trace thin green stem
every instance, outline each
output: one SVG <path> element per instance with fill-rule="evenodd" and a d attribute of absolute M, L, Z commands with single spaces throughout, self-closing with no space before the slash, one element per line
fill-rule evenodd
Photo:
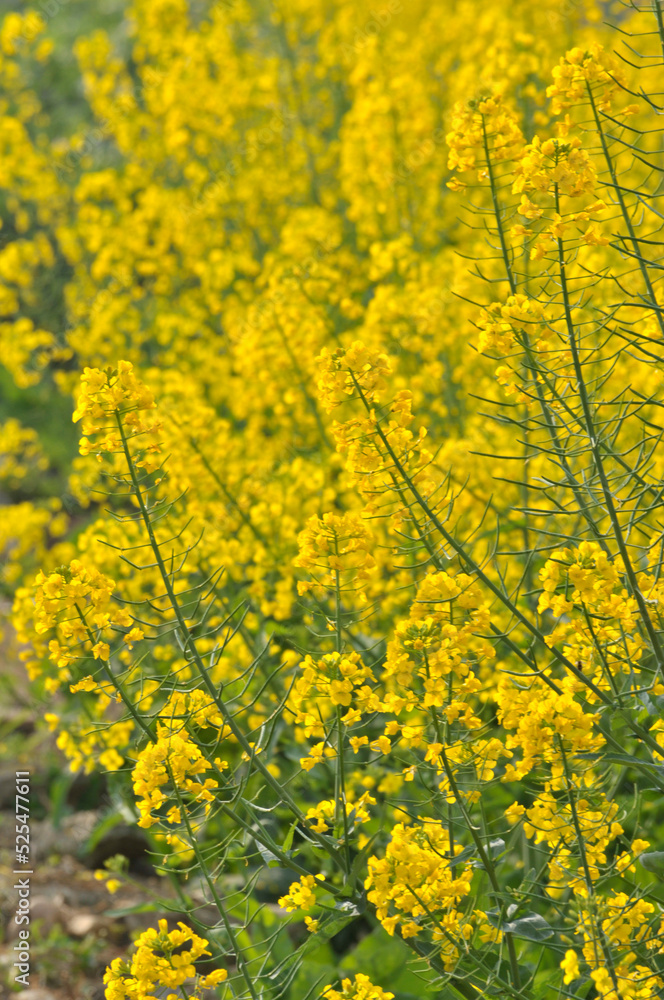
<path fill-rule="evenodd" d="M 614 538 L 623 561 L 625 571 L 632 594 L 636 601 L 647 633 L 651 643 L 660 674 L 664 677 L 664 657 L 658 636 L 653 624 L 644 598 L 640 590 L 629 552 L 626 545 L 605 469 L 580 360 L 576 332 L 572 316 L 566 272 L 566 263 L 562 237 L 557 237 L 560 280 L 569 345 L 585 424 L 585 428 L 596 471 L 599 478 L 606 507 L 612 527 Z M 555 189 L 556 214 L 560 215 L 560 197 L 557 183 Z"/>
<path fill-rule="evenodd" d="M 474 842 L 483 866 L 489 878 L 500 913 L 501 923 L 504 921 L 506 908 L 496 875 L 493 863 L 485 848 L 481 838 L 467 811 L 452 768 L 449 762 L 443 740 L 436 708 L 431 709 L 437 740 L 441 748 L 440 754 L 447 779 L 467 828 Z M 504 934 L 507 945 L 513 984 L 518 991 L 521 987 L 521 983 L 514 939 L 512 933 L 505 930 Z"/>
<path fill-rule="evenodd" d="M 664 335 L 664 316 L 658 307 L 656 298 L 646 263 L 643 258 L 639 244 L 629 213 L 611 156 L 605 134 L 596 104 L 590 81 L 586 80 L 586 87 L 598 134 L 611 180 L 611 184 L 618 200 L 621 212 L 644 282 L 649 298 L 649 303 L 653 308 L 662 335 Z M 661 10 L 658 0 L 656 0 L 656 5 L 660 22 L 661 20 Z"/>
<path fill-rule="evenodd" d="M 585 839 L 579 820 L 575 790 L 571 778 L 567 757 L 561 735 L 556 733 L 556 738 L 562 758 L 564 771 L 571 814 L 585 879 L 588 896 L 592 903 L 597 923 L 596 929 L 604 960 L 609 970 L 615 992 L 619 996 L 619 987 L 611 952 L 602 927 L 601 919 L 597 917 L 597 905 L 592 875 L 586 854 Z"/>
<path fill-rule="evenodd" d="M 187 830 L 189 841 L 189 845 L 194 853 L 199 868 L 204 878 L 216 907 L 220 915 L 230 942 L 235 954 L 238 969 L 243 977 L 252 1000 L 258 1000 L 258 995 L 254 987 L 253 980 L 242 950 L 238 942 L 227 911 L 212 879 L 207 865 L 201 855 L 200 848 L 193 832 L 187 810 L 171 771 L 170 765 L 167 766 L 177 802 Z"/>
<path fill-rule="evenodd" d="M 393 449 L 379 422 L 375 421 L 376 431 L 396 469 L 410 491 L 415 501 L 447 543 L 457 554 L 462 564 L 471 570 L 476 576 L 526 630 L 543 646 L 549 648 L 553 658 L 569 671 L 592 692 L 603 705 L 615 711 L 615 705 L 595 683 L 555 645 L 548 646 L 545 636 L 538 627 L 523 614 L 503 591 L 487 575 L 472 557 L 447 529 L 419 491 Z M 635 735 L 657 754 L 661 754 L 661 748 L 645 729 L 632 719 L 629 714 L 618 709 L 618 713 Z M 361 388 L 353 376 L 354 383 L 366 409 L 369 413 L 371 409 Z"/>
<path fill-rule="evenodd" d="M 181 635 L 184 650 L 189 650 L 194 664 L 204 686 L 214 703 L 218 708 L 235 739 L 277 796 L 279 801 L 287 804 L 297 819 L 307 826 L 306 817 L 286 788 L 279 783 L 245 736 L 213 684 L 197 647 L 195 640 L 187 626 L 169 574 L 166 568 L 136 471 L 135 464 L 132 457 L 120 413 L 116 412 L 117 422 L 134 493 L 156 563 Z M 330 855 L 343 869 L 343 863 L 335 846 L 325 837 L 312 831 L 313 835 Z"/>

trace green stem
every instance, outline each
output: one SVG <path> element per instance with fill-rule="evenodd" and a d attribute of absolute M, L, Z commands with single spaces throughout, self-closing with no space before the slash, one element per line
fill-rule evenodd
<path fill-rule="evenodd" d="M 236 958 L 238 969 L 245 981 L 252 1000 L 258 1000 L 258 995 L 255 990 L 252 978 L 243 954 L 236 937 L 226 909 L 217 891 L 208 869 L 207 865 L 201 855 L 197 841 L 192 830 L 187 810 L 171 771 L 170 765 L 168 765 L 169 774 L 174 790 L 176 799 L 187 830 L 190 846 L 195 856 L 199 869 L 202 873 L 216 907 L 220 915 Z"/>
<path fill-rule="evenodd" d="M 639 245 L 623 194 L 610 153 L 590 83 L 587 79 L 586 86 L 598 134 L 611 179 L 612 187 L 616 194 L 624 222 L 649 296 L 649 304 L 653 307 L 660 329 L 661 334 L 664 335 L 664 317 L 661 310 L 657 306 L 657 301 L 648 270 L 641 253 Z M 661 21 L 661 11 L 659 2 L 656 0 L 656 6 L 660 23 Z"/>
<path fill-rule="evenodd" d="M 620 995 L 617 977 L 611 953 L 600 920 L 597 915 L 597 905 L 593 883 L 585 848 L 585 842 L 578 816 L 575 791 L 571 779 L 566 752 L 560 734 L 555 734 L 558 743 L 563 763 L 569 803 L 576 837 L 579 848 L 582 866 L 586 883 L 586 889 L 595 911 L 595 917 L 597 921 L 597 933 L 604 960 L 608 968 L 616 995 Z"/>
<path fill-rule="evenodd" d="M 441 758 L 447 779 L 468 830 L 475 844 L 481 861 L 490 881 L 500 913 L 501 925 L 505 917 L 505 904 L 501 898 L 501 890 L 496 875 L 493 863 L 486 851 L 483 842 L 466 809 L 445 749 L 436 708 L 432 707 L 431 711 L 437 740 L 441 747 Z M 513 984 L 516 989 L 520 991 L 521 983 L 518 962 L 513 935 L 505 930 L 504 935 L 507 945 Z"/>
<path fill-rule="evenodd" d="M 658 636 L 651 620 L 649 612 L 638 584 L 629 553 L 625 542 L 605 470 L 580 361 L 575 329 L 571 311 L 567 281 L 563 241 L 561 236 L 557 238 L 560 281 L 568 338 L 585 425 L 585 430 L 596 470 L 599 477 L 605 504 L 617 546 L 622 559 L 632 594 L 636 601 L 647 633 L 650 639 L 660 673 L 664 679 L 664 658 Z M 560 216 L 560 201 L 558 184 L 555 188 L 556 213 Z"/>
<path fill-rule="evenodd" d="M 447 543 L 458 555 L 462 564 L 469 568 L 486 587 L 536 640 L 544 646 L 547 646 L 544 634 L 521 612 L 504 592 L 488 577 L 477 563 L 445 528 L 443 524 L 420 493 L 395 453 L 378 421 L 376 421 L 376 430 L 396 469 L 410 491 L 415 501 Z M 555 660 L 569 671 L 594 694 L 597 699 L 608 708 L 616 711 L 615 705 L 597 685 L 589 678 L 562 652 L 555 645 L 549 648 Z M 661 748 L 648 732 L 631 718 L 629 714 L 618 709 L 618 713 L 635 735 L 657 754 L 661 754 Z M 371 409 L 357 380 L 352 375 L 355 386 L 366 409 L 369 413 Z"/>
<path fill-rule="evenodd" d="M 173 612 L 177 622 L 183 645 L 183 650 L 189 650 L 194 664 L 205 688 L 222 715 L 226 724 L 239 744 L 281 802 L 286 803 L 297 818 L 306 828 L 307 824 L 306 818 L 288 791 L 274 777 L 267 766 L 246 738 L 212 682 L 195 642 L 186 624 L 169 574 L 166 568 L 139 482 L 120 413 L 116 412 L 117 421 L 133 489 L 144 525 L 148 534 L 149 542 Z M 337 849 L 325 836 L 311 831 L 320 844 L 336 861 L 343 868 Z"/>

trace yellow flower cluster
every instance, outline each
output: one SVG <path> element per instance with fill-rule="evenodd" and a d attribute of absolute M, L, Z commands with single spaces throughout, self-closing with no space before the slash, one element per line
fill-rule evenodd
<path fill-rule="evenodd" d="M 341 990 L 337 990 L 330 987 L 326 988 L 321 995 L 321 1000 L 393 1000 L 394 994 L 373 984 L 368 976 L 359 973 L 352 979 L 344 979 L 341 984 Z"/>
<path fill-rule="evenodd" d="M 171 694 L 161 710 L 160 715 L 164 725 L 175 728 L 180 724 L 180 720 L 187 719 L 191 725 L 203 728 L 213 727 L 220 730 L 220 738 L 227 739 L 231 738 L 218 706 L 206 691 L 199 689 L 194 689 L 186 691 L 176 691 Z"/>
<path fill-rule="evenodd" d="M 473 669 L 474 663 L 494 656 L 493 647 L 481 636 L 489 624 L 490 618 L 487 605 L 475 580 L 463 573 L 455 575 L 442 571 L 424 576 L 411 607 L 408 619 L 398 622 L 393 636 L 388 643 L 383 679 L 390 693 L 385 697 L 385 706 L 398 710 L 419 705 L 426 709 L 433 707 L 441 708 L 449 723 L 461 718 L 469 729 L 477 728 L 481 723 L 474 713 L 469 697 L 482 686 Z"/>
<path fill-rule="evenodd" d="M 540 219 L 548 223 L 533 235 L 522 225 L 512 226 L 511 235 L 538 236 L 530 254 L 532 260 L 541 260 L 555 247 L 556 241 L 573 238 L 586 246 L 605 246 L 611 241 L 598 230 L 596 216 L 607 208 L 606 201 L 596 198 L 597 171 L 591 155 L 582 146 L 579 136 L 567 137 L 570 125 L 559 123 L 558 130 L 564 138 L 548 138 L 543 141 L 539 136 L 535 136 L 532 143 L 526 146 L 515 166 L 512 192 L 522 196 L 517 212 L 529 222 Z M 584 195 L 594 196 L 594 200 L 580 210 L 563 212 L 563 198 L 578 198 Z M 536 193 L 537 201 L 530 200 L 529 193 Z M 540 204 L 544 195 L 545 205 Z"/>
<path fill-rule="evenodd" d="M 10 487 L 15 488 L 19 486 L 30 472 L 43 472 L 48 466 L 48 460 L 40 444 L 38 434 L 33 428 L 22 426 L 18 420 L 12 418 L 0 425 L 0 479 L 8 483 Z"/>
<path fill-rule="evenodd" d="M 96 660 L 107 661 L 110 655 L 111 632 L 122 633 L 126 643 L 130 644 L 141 639 L 144 633 L 135 627 L 130 614 L 111 599 L 116 583 L 93 567 L 89 567 L 79 560 L 73 560 L 70 564 L 46 576 L 42 571 L 38 573 L 35 584 L 34 632 L 39 636 L 51 633 L 53 637 L 48 644 L 48 657 L 57 667 L 56 677 L 50 679 L 51 689 L 71 677 L 69 665 L 89 651 Z"/>
<path fill-rule="evenodd" d="M 298 538 L 299 554 L 294 562 L 295 566 L 307 569 L 315 582 L 317 590 L 343 591 L 345 601 L 349 589 L 358 590 L 360 603 L 365 593 L 365 586 L 376 563 L 371 551 L 376 541 L 364 521 L 350 513 L 338 514 L 330 512 L 320 516 L 312 516 Z M 313 585 L 307 581 L 298 581 L 298 593 L 305 594 Z"/>
<path fill-rule="evenodd" d="M 539 613 L 549 610 L 559 620 L 547 638 L 549 644 L 562 643 L 568 654 L 596 671 L 596 679 L 603 688 L 607 685 L 606 669 L 616 673 L 632 674 L 639 671 L 644 649 L 644 640 L 640 630 L 638 601 L 628 588 L 622 556 L 612 558 L 597 542 L 583 541 L 578 547 L 555 550 L 540 572 L 542 591 L 538 604 Z M 646 593 L 653 577 L 643 572 L 639 579 Z M 657 597 L 652 597 L 653 604 L 657 604 Z"/>
<path fill-rule="evenodd" d="M 53 713 L 46 713 L 45 718 L 51 729 L 60 729 L 56 741 L 57 745 L 69 762 L 70 769 L 74 774 L 81 770 L 85 773 L 92 773 L 98 766 L 109 772 L 119 770 L 125 761 L 125 754 L 134 734 L 134 722 L 121 720 L 109 724 L 105 719 L 103 724 L 86 725 L 76 721 L 66 723 L 68 728 L 61 728 L 64 724 L 60 717 Z M 91 714 L 101 720 L 107 705 L 116 704 L 115 696 L 111 699 L 107 693 L 96 690 L 94 708 Z"/>
<path fill-rule="evenodd" d="M 2 238 L 0 248 L 0 355 L 5 370 L 0 441 L 2 586 L 13 593 L 16 634 L 37 694 L 59 695 L 47 718 L 72 768 L 119 770 L 164 868 L 190 867 L 195 878 L 225 870 L 215 936 L 234 957 L 228 994 L 246 1000 L 277 979 L 287 917 L 253 902 L 261 863 L 302 876 L 279 901 L 313 932 L 362 911 L 382 923 L 358 953 L 387 931 L 420 955 L 426 995 L 450 986 L 465 995 L 594 992 L 607 1000 L 648 999 L 659 990 L 661 913 L 640 834 L 655 821 L 664 758 L 661 533 L 662 288 L 658 225 L 660 27 L 648 3 L 619 8 L 619 34 L 602 24 L 619 4 L 542 0 L 475 0 L 382 0 L 369 11 L 350 0 L 286 0 L 268 10 L 257 0 L 119 0 L 123 31 L 97 31 L 74 44 L 86 113 L 64 130 L 40 84 L 49 48 L 62 46 L 58 19 L 10 14 L 0 28 Z M 188 985 L 207 942 L 161 926 L 107 976 L 108 997 L 147 997 Z M 333 1000 L 389 1000 L 390 995 L 361 974 L 324 993 Z M 639 70 L 610 50 L 632 34 L 647 57 Z M 58 431 L 73 402 L 81 428 L 80 454 Z M 295 929 L 293 966 L 311 957 Z M 306 966 L 290 992 L 316 978 Z"/>
<path fill-rule="evenodd" d="M 516 342 L 531 344 L 538 350 L 546 347 L 553 333 L 549 325 L 542 305 L 520 293 L 508 297 L 505 302 L 495 302 L 482 309 L 477 325 L 480 331 L 477 348 L 481 351 L 493 350 L 500 354 L 509 354 Z"/>
<path fill-rule="evenodd" d="M 621 578 L 621 561 L 611 559 L 598 542 L 583 541 L 577 548 L 568 548 L 554 551 L 539 573 L 543 588 L 537 608 L 540 613 L 549 607 L 556 616 L 568 613 L 577 605 L 588 604 L 602 611 L 608 612 L 613 604 L 614 591 Z M 628 616 L 635 605 L 631 602 L 626 604 L 624 612 Z M 566 596 L 558 593 L 560 586 L 564 586 Z M 627 598 L 627 593 L 623 590 L 621 597 Z"/>
<path fill-rule="evenodd" d="M 182 922 L 170 932 L 166 920 L 159 920 L 158 928 L 149 928 L 135 939 L 135 950 L 129 962 L 121 958 L 113 959 L 104 976 L 106 1000 L 152 1000 L 156 991 L 167 990 L 174 991 L 163 994 L 169 1000 L 178 1000 L 183 985 L 187 980 L 195 978 L 194 992 L 187 994 L 194 1000 L 201 998 L 201 991 L 213 988 L 227 979 L 227 970 L 218 969 L 204 976 L 197 976 L 195 963 L 205 956 L 209 956 L 208 941 L 196 934 Z"/>
<path fill-rule="evenodd" d="M 427 434 L 426 428 L 421 425 L 416 434 L 407 427 L 413 420 L 411 390 L 401 389 L 390 402 L 382 408 L 383 416 L 370 403 L 378 401 L 375 394 L 362 393 L 362 401 L 368 416 L 333 423 L 332 429 L 337 453 L 345 458 L 345 468 L 352 477 L 356 489 L 365 501 L 364 514 L 368 516 L 379 514 L 384 517 L 390 512 L 393 531 L 399 531 L 403 521 L 410 519 L 408 496 L 394 486 L 400 475 L 396 463 L 425 494 L 440 487 L 442 477 L 432 465 L 433 456 L 423 443 Z M 351 380 L 357 380 L 359 374 L 349 367 L 348 372 Z M 362 377 L 369 377 L 365 371 Z"/>
<path fill-rule="evenodd" d="M 323 880 L 324 876 L 321 873 L 315 876 L 311 875 L 303 876 L 296 882 L 292 883 L 287 894 L 279 899 L 278 903 L 280 907 L 284 909 L 288 912 L 292 912 L 299 909 L 305 912 L 310 911 L 316 905 L 317 899 L 314 890 L 318 881 Z"/>
<path fill-rule="evenodd" d="M 336 816 L 338 812 L 338 805 L 333 799 L 321 801 L 315 806 L 308 809 L 305 818 L 315 832 L 320 833 L 325 833 L 334 825 Z M 364 792 L 358 797 L 352 788 L 346 794 L 347 811 L 352 814 L 352 820 L 349 824 L 349 832 L 353 833 L 353 829 L 369 821 L 371 817 L 367 806 L 376 805 L 376 799 L 368 792 Z"/>
<path fill-rule="evenodd" d="M 122 434 L 132 438 L 141 436 L 141 444 L 149 456 L 140 458 L 137 464 L 150 472 L 159 466 L 159 434 L 161 423 L 157 416 L 149 412 L 155 409 L 154 397 L 141 380 L 137 378 L 130 362 L 120 361 L 117 368 L 104 370 L 86 368 L 81 378 L 81 389 L 73 416 L 74 421 L 82 421 L 81 455 L 87 455 L 93 452 L 115 454 L 123 450 Z"/>
<path fill-rule="evenodd" d="M 586 50 L 576 46 L 568 51 L 554 68 L 552 73 L 554 81 L 547 89 L 547 96 L 552 98 L 552 112 L 557 115 L 563 110 L 587 100 L 590 91 L 593 95 L 598 112 L 611 113 L 612 107 L 612 99 L 624 81 L 624 73 L 618 59 L 600 44 L 592 42 Z"/>
<path fill-rule="evenodd" d="M 659 995 L 664 984 L 662 976 L 655 973 L 638 959 L 636 952 L 644 944 L 648 950 L 661 953 L 662 948 L 660 936 L 652 919 L 657 913 L 656 907 L 646 900 L 632 898 L 627 893 L 614 891 L 602 904 L 600 924 L 601 938 L 590 907 L 582 907 L 580 923 L 583 959 L 589 968 L 589 974 L 600 996 L 614 1000 L 633 997 L 639 1000 L 650 1000 Z M 568 951 L 561 965 L 565 972 L 565 982 L 580 977 L 579 958 L 575 952 Z M 610 976 L 604 957 L 607 946 L 615 949 L 618 959 Z"/>
<path fill-rule="evenodd" d="M 195 803 L 204 803 L 206 815 L 214 801 L 218 783 L 214 778 L 196 779 L 210 770 L 212 766 L 204 756 L 200 748 L 191 740 L 159 724 L 156 740 L 147 744 L 140 753 L 133 771 L 133 786 L 140 815 L 138 825 L 147 829 L 158 821 L 157 811 L 174 795 L 169 786 L 176 789 L 178 803 L 170 806 L 164 818 L 170 824 L 182 823 L 182 806 L 191 800 Z M 218 762 L 217 769 L 224 766 L 223 762 Z"/>
<path fill-rule="evenodd" d="M 565 748 L 574 753 L 592 753 L 600 751 L 606 742 L 597 729 L 598 715 L 585 709 L 578 698 L 579 684 L 574 678 L 566 677 L 556 685 L 562 690 L 554 690 L 543 681 L 533 680 L 518 688 L 504 679 L 500 683 L 498 718 L 508 735 L 505 744 L 506 748 L 520 751 L 519 760 L 506 766 L 505 780 L 521 780 L 540 764 L 557 763 L 560 757 L 559 740 L 563 741 Z"/>
<path fill-rule="evenodd" d="M 346 709 L 341 720 L 349 724 L 357 720 L 363 712 L 377 711 L 380 704 L 372 686 L 366 682 L 372 679 L 371 672 L 357 652 L 340 653 L 332 652 L 315 659 L 309 655 L 300 664 L 300 673 L 293 687 L 291 704 L 295 713 L 295 725 L 302 726 L 305 737 L 325 737 L 325 720 L 330 714 L 329 706 Z"/>
<path fill-rule="evenodd" d="M 356 341 L 347 350 L 339 349 L 331 352 L 325 347 L 317 359 L 320 372 L 318 383 L 319 397 L 323 405 L 328 412 L 350 397 L 361 395 L 370 403 L 378 403 L 387 385 L 386 378 L 392 371 L 388 356 L 371 350 L 362 342 Z"/>
<path fill-rule="evenodd" d="M 575 136 L 564 140 L 552 138 L 543 141 L 536 135 L 532 143 L 524 147 L 514 170 L 515 178 L 512 188 L 513 193 L 532 192 L 548 193 L 555 190 L 569 197 L 577 197 L 594 191 L 596 182 L 596 169 L 592 160 L 587 151 L 582 148 L 581 138 Z"/>
<path fill-rule="evenodd" d="M 423 933 L 426 926 L 440 928 L 456 938 L 463 935 L 463 914 L 456 907 L 470 892 L 472 869 L 464 864 L 454 865 L 454 857 L 462 851 L 461 845 L 451 845 L 448 832 L 441 822 L 431 821 L 423 825 L 395 824 L 384 858 L 369 857 L 366 883 L 367 897 L 376 907 L 376 915 L 385 929 L 392 935 L 398 927 L 402 936 L 407 938 Z"/>
<path fill-rule="evenodd" d="M 446 139 L 449 148 L 448 169 L 463 173 L 480 167 L 479 178 L 486 179 L 487 150 L 491 151 L 493 162 L 502 162 L 514 159 L 521 150 L 524 143 L 523 135 L 513 112 L 505 106 L 502 95 L 497 94 L 455 104 L 451 122 L 452 127 Z M 453 187 L 459 188 L 458 181 Z"/>
<path fill-rule="evenodd" d="M 546 892 L 555 897 L 561 895 L 566 888 L 570 888 L 583 900 L 593 891 L 592 883 L 599 879 L 601 870 L 607 863 L 607 850 L 613 841 L 624 832 L 616 818 L 620 809 L 615 802 L 609 803 L 602 793 L 597 794 L 595 805 L 586 797 L 579 797 L 573 804 L 548 790 L 538 796 L 530 809 L 521 807 L 512 811 L 513 819 L 525 812 L 524 831 L 527 837 L 533 838 L 536 844 L 544 843 L 555 849 L 552 859 L 548 864 L 550 881 Z M 582 832 L 584 847 L 584 865 L 578 864 L 574 847 L 577 837 L 577 828 Z"/>

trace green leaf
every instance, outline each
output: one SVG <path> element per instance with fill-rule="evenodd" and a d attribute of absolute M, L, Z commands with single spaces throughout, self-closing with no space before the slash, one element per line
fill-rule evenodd
<path fill-rule="evenodd" d="M 388 989 L 401 999 L 405 995 L 419 992 L 420 1000 L 424 1000 L 427 994 L 422 992 L 423 984 L 421 977 L 416 975 L 409 966 L 413 960 L 413 954 L 399 937 L 390 937 L 380 925 L 362 939 L 352 951 L 341 959 L 339 966 L 339 972 L 342 977 L 355 975 L 359 972 L 367 974 L 374 983 Z"/>
<path fill-rule="evenodd" d="M 67 795 L 70 789 L 72 782 L 72 776 L 66 773 L 58 776 L 52 783 L 50 791 L 51 807 L 51 815 L 54 826 L 58 828 L 65 812 Z"/>
<path fill-rule="evenodd" d="M 280 867 L 280 861 L 277 856 L 262 844 L 256 841 L 256 844 L 263 860 L 268 867 Z"/>
<path fill-rule="evenodd" d="M 469 859 L 475 857 L 477 853 L 477 849 L 475 845 L 471 845 L 467 847 L 452 859 L 449 859 L 448 863 L 454 865 L 463 863 Z"/>
<path fill-rule="evenodd" d="M 314 1000 L 328 983 L 334 982 L 337 978 L 337 968 L 333 961 L 327 964 L 312 962 L 305 960 L 301 964 L 297 974 L 292 983 L 289 996 L 300 998 L 304 1000 Z"/>
<path fill-rule="evenodd" d="M 643 868 L 647 871 L 656 875 L 659 879 L 664 879 L 664 852 L 657 851 L 655 852 L 649 852 L 639 855 L 638 859 Z"/>
<path fill-rule="evenodd" d="M 361 911 L 349 900 L 345 900 L 340 902 L 335 903 L 334 907 L 329 910 L 329 916 L 320 924 L 315 936 L 318 941 L 328 941 L 333 937 L 349 923 L 356 919 L 360 915 Z"/>
<path fill-rule="evenodd" d="M 505 851 L 506 845 L 504 839 L 500 838 L 493 839 L 495 840 L 490 841 L 488 846 L 490 857 L 494 860 Z"/>
<path fill-rule="evenodd" d="M 282 846 L 283 853 L 288 853 L 292 846 L 295 831 L 297 827 L 299 820 L 295 819 L 289 829 L 285 839 Z"/>
<path fill-rule="evenodd" d="M 540 942 L 553 936 L 553 930 L 544 918 L 538 914 L 534 913 L 530 913 L 513 921 L 505 922 L 502 926 L 502 930 L 513 934 L 517 937 L 536 942 Z"/>
<path fill-rule="evenodd" d="M 116 811 L 102 818 L 96 825 L 89 836 L 86 846 L 86 852 L 90 852 L 106 834 L 110 833 L 117 826 L 123 822 L 122 818 Z"/>

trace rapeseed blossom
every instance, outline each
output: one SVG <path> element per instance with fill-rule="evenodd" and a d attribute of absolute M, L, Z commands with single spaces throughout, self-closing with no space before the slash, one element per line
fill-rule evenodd
<path fill-rule="evenodd" d="M 604 1000 L 650 1000 L 662 992 L 661 818 L 664 670 L 661 489 L 662 337 L 658 101 L 663 31 L 658 6 L 551 0 L 502 2 L 385 0 L 370 10 L 347 0 L 291 0 L 268 9 L 258 0 L 131 0 L 120 32 L 95 31 L 73 46 L 86 110 L 65 134 L 38 82 L 59 35 L 45 15 L 9 13 L 0 27 L 2 242 L 0 249 L 0 350 L 11 401 L 52 400 L 54 427 L 39 435 L 26 404 L 0 423 L 2 584 L 13 595 L 18 651 L 70 769 L 109 772 L 114 804 L 146 831 L 159 883 L 173 887 L 188 921 L 144 930 L 129 957 L 112 959 L 104 980 L 109 1000 L 219 991 L 239 999 L 393 1000 L 407 994 L 524 997 L 594 992 Z M 73 416 L 79 451 L 59 440 L 59 410 Z"/>
<path fill-rule="evenodd" d="M 154 995 L 154 990 L 166 988 L 175 991 L 167 994 L 168 1000 L 173 1000 L 178 996 L 177 992 L 187 980 L 196 975 L 195 962 L 205 955 L 209 955 L 207 940 L 198 936 L 183 923 L 169 932 L 167 920 L 159 920 L 158 929 L 150 928 L 135 939 L 135 950 L 129 963 L 119 958 L 114 960 L 104 976 L 107 1000 L 147 1000 Z M 227 978 L 226 969 L 218 969 L 208 975 L 197 978 L 194 996 L 199 998 L 201 990 L 216 986 Z"/>

